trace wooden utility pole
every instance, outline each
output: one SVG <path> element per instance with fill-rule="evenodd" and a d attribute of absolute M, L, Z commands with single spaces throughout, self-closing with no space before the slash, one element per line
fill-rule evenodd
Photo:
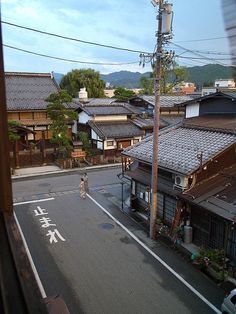
<path fill-rule="evenodd" d="M 157 205 L 158 175 L 158 161 L 159 139 L 160 113 L 160 94 L 161 72 L 162 63 L 163 47 L 163 42 L 168 40 L 168 38 L 171 38 L 172 26 L 172 5 L 163 0 L 153 0 L 151 1 L 154 6 L 158 5 L 158 13 L 157 17 L 158 21 L 157 42 L 157 47 L 155 57 L 156 57 L 155 68 L 155 99 L 154 118 L 153 141 L 152 173 L 151 193 L 152 197 L 151 200 L 150 217 L 150 238 L 155 239 L 156 235 Z"/>
<path fill-rule="evenodd" d="M 155 97 L 154 118 L 153 141 L 153 146 L 152 169 L 152 179 L 151 183 L 152 191 L 151 189 L 152 196 L 151 200 L 150 221 L 150 238 L 155 239 L 156 235 L 156 231 L 155 224 L 157 216 L 157 199 L 158 177 L 158 148 L 159 132 L 160 110 L 160 92 L 161 70 L 162 44 L 162 10 L 163 0 L 159 0 L 158 18 L 157 16 L 158 21 L 157 44 L 156 54 L 155 73 L 155 83 L 154 87 L 155 91 Z"/>

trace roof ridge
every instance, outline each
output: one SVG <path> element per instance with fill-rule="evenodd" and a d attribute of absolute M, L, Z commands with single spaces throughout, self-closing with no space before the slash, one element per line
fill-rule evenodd
<path fill-rule="evenodd" d="M 5 72 L 5 75 L 10 76 L 44 76 L 49 77 L 47 76 L 51 77 L 52 75 L 52 73 L 48 72 L 43 73 L 29 72 Z"/>

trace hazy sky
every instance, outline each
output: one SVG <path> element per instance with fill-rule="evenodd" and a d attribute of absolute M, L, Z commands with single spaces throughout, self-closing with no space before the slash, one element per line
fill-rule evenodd
<path fill-rule="evenodd" d="M 157 27 L 156 10 L 148 0 L 43 0 L 2 0 L 2 20 L 8 22 L 49 32 L 93 42 L 136 50 L 153 51 L 156 43 L 155 32 Z M 124 70 L 144 72 L 150 70 L 148 63 L 144 69 L 139 65 L 139 54 L 109 49 L 56 38 L 17 28 L 3 24 L 3 38 L 4 44 L 27 50 L 52 56 L 86 62 L 115 63 L 138 62 L 131 65 L 84 65 L 76 63 L 59 61 L 31 55 L 4 47 L 5 71 L 53 72 L 65 73 L 75 68 L 93 68 L 105 74 L 116 71 Z M 173 0 L 174 17 L 173 22 L 173 43 L 177 43 L 187 49 L 201 51 L 206 58 L 222 59 L 230 57 L 228 55 L 206 54 L 204 52 L 229 53 L 228 42 L 226 38 L 221 39 L 189 42 L 184 41 L 222 37 L 226 36 L 224 29 L 221 7 L 221 0 Z M 180 59 L 176 61 L 185 66 L 201 65 L 216 62 L 209 60 Z M 184 57 L 200 57 L 171 44 L 170 49 L 174 49 L 177 55 Z M 229 62 L 226 60 L 220 60 L 221 65 Z"/>

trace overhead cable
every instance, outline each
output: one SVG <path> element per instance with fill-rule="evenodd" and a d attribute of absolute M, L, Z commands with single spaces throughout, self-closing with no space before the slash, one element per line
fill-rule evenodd
<path fill-rule="evenodd" d="M 54 37 L 72 41 L 79 42 L 96 46 L 107 48 L 124 51 L 136 53 L 148 53 L 145 51 L 141 50 L 137 50 L 109 45 L 88 41 L 83 40 L 81 39 L 65 36 L 57 34 L 44 31 L 33 28 L 27 27 L 21 25 L 8 22 L 4 21 L 2 21 L 2 24 L 4 24 L 19 28 L 34 32 L 39 33 L 45 35 L 52 36 Z"/>
<path fill-rule="evenodd" d="M 3 45 L 4 47 L 12 49 L 26 53 L 34 55 L 58 60 L 63 61 L 75 63 L 85 64 L 102 65 L 110 65 L 114 66 L 119 65 L 138 64 L 140 62 L 138 61 L 121 63 L 109 63 L 86 61 L 81 61 L 77 60 L 69 59 L 58 57 L 48 55 L 35 52 L 27 50 L 12 46 L 4 44 Z"/>

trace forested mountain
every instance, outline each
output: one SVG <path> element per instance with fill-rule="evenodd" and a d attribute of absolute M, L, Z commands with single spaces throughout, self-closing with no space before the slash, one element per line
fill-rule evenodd
<path fill-rule="evenodd" d="M 232 78 L 233 74 L 233 68 L 229 66 L 223 66 L 216 64 L 208 64 L 210 65 L 187 67 L 188 77 L 187 81 L 195 83 L 199 87 L 213 85 L 216 79 Z M 145 76 L 149 77 L 150 72 L 142 73 L 137 72 L 121 71 L 120 72 L 116 72 L 105 75 L 101 74 L 101 78 L 106 82 L 108 82 L 112 85 L 116 87 L 120 86 L 128 88 L 136 88 L 140 87 L 139 84 L 141 76 Z"/>
<path fill-rule="evenodd" d="M 118 71 L 120 72 L 116 72 L 104 75 L 105 74 L 101 74 L 101 80 L 102 78 L 105 82 L 109 82 L 112 86 L 119 87 L 134 88 L 138 88 L 141 76 L 145 76 L 149 77 L 150 75 L 150 73 L 148 72 L 144 73 L 125 71 Z"/>

